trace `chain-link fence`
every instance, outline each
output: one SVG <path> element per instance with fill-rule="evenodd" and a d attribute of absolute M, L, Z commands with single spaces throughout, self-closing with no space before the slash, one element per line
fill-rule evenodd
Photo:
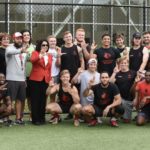
<path fill-rule="evenodd" d="M 33 41 L 36 41 L 37 39 L 44 38 L 51 34 L 55 35 L 58 39 L 62 39 L 62 33 L 67 30 L 70 30 L 74 35 L 76 28 L 82 27 L 85 29 L 87 38 L 91 43 L 94 39 L 98 43 L 100 43 L 100 38 L 103 33 L 110 33 L 112 37 L 116 33 L 123 33 L 126 37 L 126 43 L 130 46 L 130 40 L 133 33 L 137 31 L 142 32 L 150 29 L 150 24 L 149 26 L 150 18 L 150 7 L 147 6 L 149 1 L 143 1 L 140 5 L 136 5 L 130 4 L 130 0 L 126 0 L 128 5 L 124 4 L 122 0 L 109 0 L 109 4 L 98 4 L 92 3 L 95 0 L 91 0 L 91 3 L 87 3 L 83 0 L 76 0 L 76 3 L 63 3 L 57 3 L 53 0 L 50 0 L 54 2 L 46 3 L 20 3 L 0 2 L 0 32 L 7 32 L 11 34 L 15 32 L 15 31 L 19 31 L 26 28 L 31 30 L 33 37 Z"/>

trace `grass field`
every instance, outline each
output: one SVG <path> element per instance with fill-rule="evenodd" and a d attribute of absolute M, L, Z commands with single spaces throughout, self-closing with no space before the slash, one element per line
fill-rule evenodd
<path fill-rule="evenodd" d="M 57 125 L 48 124 L 39 126 L 34 126 L 27 122 L 25 126 L 17 126 L 15 125 L 11 127 L 6 127 L 1 125 L 0 130 L 0 150 L 110 150 L 150 150 L 150 123 L 142 127 L 137 127 L 134 123 L 130 124 L 126 124 L 120 123 L 118 128 L 109 127 L 108 120 L 104 120 L 104 125 L 98 125 L 95 127 L 87 127 L 87 125 L 83 123 L 78 127 L 74 127 L 71 121 L 64 121 Z"/>

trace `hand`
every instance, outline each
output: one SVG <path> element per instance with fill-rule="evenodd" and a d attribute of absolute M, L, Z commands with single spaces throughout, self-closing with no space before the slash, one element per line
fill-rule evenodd
<path fill-rule="evenodd" d="M 115 67 L 113 71 L 114 73 L 118 73 L 120 70 L 119 71 L 118 67 Z"/>
<path fill-rule="evenodd" d="M 97 47 L 97 45 L 94 40 L 91 46 L 91 50 L 93 50 L 94 51 Z"/>
<path fill-rule="evenodd" d="M 49 87 L 53 87 L 55 85 L 54 81 L 53 77 L 51 81 L 49 81 Z"/>
<path fill-rule="evenodd" d="M 141 108 L 145 106 L 147 99 L 147 97 L 144 97 L 141 101 L 139 105 L 139 108 Z"/>
<path fill-rule="evenodd" d="M 73 45 L 77 45 L 77 43 L 78 43 L 76 38 L 75 38 L 73 43 L 75 44 Z"/>
<path fill-rule="evenodd" d="M 24 53 L 28 53 L 28 50 L 27 49 L 29 48 L 29 44 L 24 44 L 22 47 L 21 52 Z"/>
<path fill-rule="evenodd" d="M 83 50 L 87 50 L 86 49 L 88 45 L 85 41 L 85 40 L 81 42 L 81 47 Z"/>
<path fill-rule="evenodd" d="M 0 85 L 0 91 L 4 91 L 7 90 L 6 86 L 8 83 L 3 84 L 5 85 Z"/>
<path fill-rule="evenodd" d="M 95 75 L 89 82 L 88 84 L 90 89 L 94 84 L 95 82 Z"/>
<path fill-rule="evenodd" d="M 82 67 L 78 68 L 78 74 L 80 74 L 84 71 Z"/>
<path fill-rule="evenodd" d="M 138 105 L 138 100 L 136 99 L 134 99 L 133 101 L 133 105 L 136 109 Z"/>
<path fill-rule="evenodd" d="M 107 106 L 103 111 L 103 117 L 107 117 L 107 115 L 110 109 L 110 106 Z"/>

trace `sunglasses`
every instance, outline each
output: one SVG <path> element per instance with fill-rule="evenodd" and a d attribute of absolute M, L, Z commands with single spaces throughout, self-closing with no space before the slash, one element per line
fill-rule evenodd
<path fill-rule="evenodd" d="M 41 46 L 46 47 L 44 46 L 48 46 L 48 44 L 42 44 Z"/>

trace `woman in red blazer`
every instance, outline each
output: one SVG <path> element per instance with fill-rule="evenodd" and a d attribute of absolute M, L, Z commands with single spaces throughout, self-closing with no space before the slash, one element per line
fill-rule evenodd
<path fill-rule="evenodd" d="M 36 49 L 32 54 L 30 60 L 33 66 L 32 65 L 32 70 L 30 76 L 30 80 L 31 88 L 30 86 L 31 102 L 31 110 L 32 122 L 34 125 L 38 125 L 46 123 L 45 122 L 45 115 L 46 97 L 46 90 L 48 86 L 48 84 L 51 79 L 51 74 L 52 56 L 46 52 L 49 50 L 49 45 L 47 40 L 41 40 L 37 42 Z"/>

